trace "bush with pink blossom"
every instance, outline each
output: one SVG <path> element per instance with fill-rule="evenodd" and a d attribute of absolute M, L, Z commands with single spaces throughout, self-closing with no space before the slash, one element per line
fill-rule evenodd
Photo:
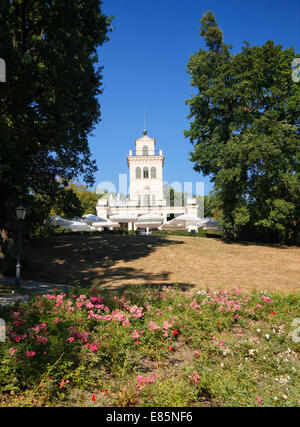
<path fill-rule="evenodd" d="M 0 344 L 0 401 L 2 405 L 22 406 L 27 405 L 98 406 L 202 406 L 296 406 L 299 399 L 299 363 L 298 344 L 290 337 L 293 332 L 292 320 L 300 317 L 300 296 L 262 293 L 245 294 L 241 289 L 228 290 L 183 290 L 176 286 L 139 287 L 134 286 L 124 291 L 100 291 L 95 288 L 74 290 L 70 293 L 54 292 L 32 297 L 26 302 L 0 308 L 0 317 L 6 320 L 6 342 Z"/>

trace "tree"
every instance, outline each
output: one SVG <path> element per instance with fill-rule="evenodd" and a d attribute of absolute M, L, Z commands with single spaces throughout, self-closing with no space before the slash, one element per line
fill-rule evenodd
<path fill-rule="evenodd" d="M 196 195 L 196 201 L 198 205 L 198 210 L 197 214 L 200 218 L 202 214 L 205 217 L 209 217 L 217 219 L 220 217 L 220 213 L 218 209 L 218 203 L 216 199 L 213 191 L 212 191 L 207 195 Z M 203 205 L 203 210 L 202 207 L 202 203 Z"/>
<path fill-rule="evenodd" d="M 96 207 L 98 200 L 101 196 L 101 194 L 99 195 L 94 191 L 88 189 L 88 186 L 81 184 L 77 183 L 79 184 L 72 183 L 71 185 L 70 183 L 70 188 L 76 195 L 79 201 L 82 208 L 82 215 L 87 214 L 96 214 Z"/>
<path fill-rule="evenodd" d="M 71 219 L 74 217 L 81 217 L 84 213 L 84 209 L 79 198 L 76 193 L 72 188 L 68 188 L 62 187 L 59 193 L 57 194 L 53 203 L 51 206 L 50 215 L 53 216 L 58 215 L 64 218 Z"/>
<path fill-rule="evenodd" d="M 179 206 L 185 206 L 188 197 L 192 196 L 186 192 L 184 193 L 180 191 L 175 191 L 173 187 L 166 183 L 164 183 L 163 188 L 163 196 L 164 198 L 167 202 L 167 206 L 172 206 L 170 207 Z"/>
<path fill-rule="evenodd" d="M 102 91 L 102 68 L 97 65 L 98 61 L 97 50 L 108 38 L 111 19 L 103 15 L 100 0 L 55 1 L 11 0 L 0 0 L 0 57 L 5 58 L 7 69 L 7 83 L 0 83 L 0 132 L 1 136 L 0 149 L 0 207 L 1 211 L 0 226 L 2 233 L 2 251 L 7 250 L 7 244 L 15 229 L 15 208 L 18 203 L 35 203 L 33 195 L 54 200 L 61 189 L 56 178 L 61 178 L 64 185 L 79 175 L 89 184 L 93 183 L 93 177 L 97 165 L 91 158 L 88 142 L 88 136 L 100 119 L 100 107 L 98 97 Z"/>
<path fill-rule="evenodd" d="M 193 118 L 189 130 L 184 133 L 193 145 L 191 156 L 195 170 L 210 176 L 215 185 L 215 196 L 222 214 L 222 220 L 227 238 L 254 238 L 258 240 L 281 241 L 296 241 L 300 236 L 300 228 L 299 137 L 300 89 L 299 84 L 292 81 L 292 62 L 295 55 L 293 48 L 284 49 L 270 40 L 260 47 L 256 46 L 251 47 L 246 41 L 241 52 L 235 55 L 230 54 L 231 46 L 224 43 L 222 34 L 212 12 L 208 10 L 201 20 L 201 34 L 205 39 L 207 49 L 201 49 L 190 57 L 187 70 L 191 77 L 191 84 L 198 92 L 186 102 L 190 110 L 189 119 Z"/>

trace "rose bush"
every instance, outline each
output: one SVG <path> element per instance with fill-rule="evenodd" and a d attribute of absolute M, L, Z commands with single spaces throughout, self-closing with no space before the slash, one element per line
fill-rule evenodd
<path fill-rule="evenodd" d="M 31 297 L 28 302 L 1 307 L 0 317 L 6 320 L 6 342 L 0 344 L 0 397 L 2 405 L 57 405 L 174 406 L 207 405 L 236 406 L 269 405 L 289 406 L 299 404 L 299 371 L 298 344 L 291 337 L 293 319 L 300 317 L 299 306 L 299 295 L 274 295 L 264 292 L 245 295 L 241 289 L 212 291 L 182 290 L 176 286 L 163 286 L 155 288 L 144 288 L 136 286 L 126 291 L 116 292 L 80 289 L 65 294 L 56 290 L 51 293 Z"/>

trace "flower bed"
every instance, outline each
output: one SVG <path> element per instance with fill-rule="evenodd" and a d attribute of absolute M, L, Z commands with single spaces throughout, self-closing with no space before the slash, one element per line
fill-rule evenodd
<path fill-rule="evenodd" d="M 163 286 L 159 288 L 147 288 L 135 287 L 123 292 L 100 292 L 96 289 L 76 291 L 68 294 L 54 292 L 46 295 L 31 297 L 27 302 L 1 308 L 0 317 L 6 320 L 6 342 L 0 344 L 0 400 L 2 406 L 50 405 L 67 406 L 289 406 L 299 405 L 299 344 L 294 319 L 300 318 L 300 295 L 271 295 L 266 292 L 246 295 L 239 289 L 231 291 L 183 291 L 179 288 Z"/>

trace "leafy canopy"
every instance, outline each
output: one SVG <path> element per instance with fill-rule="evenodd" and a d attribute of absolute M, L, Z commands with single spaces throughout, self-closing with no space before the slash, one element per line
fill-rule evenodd
<path fill-rule="evenodd" d="M 38 194 L 42 199 L 49 197 L 54 199 L 60 191 L 57 181 L 58 177 L 66 184 L 77 176 L 82 176 L 86 183 L 93 183 L 93 177 L 97 164 L 92 160 L 88 142 L 88 136 L 100 119 L 100 111 L 99 96 L 102 91 L 102 68 L 98 66 L 99 47 L 108 39 L 111 19 L 103 15 L 100 0 L 79 0 L 75 1 L 63 0 L 40 1 L 26 0 L 0 0 L 0 57 L 5 58 L 7 69 L 7 83 L 0 83 L 0 191 L 2 196 L 0 202 L 1 213 L 0 228 L 9 230 L 13 227 L 10 222 L 17 204 L 21 201 L 25 204 L 34 202 L 32 195 Z"/>
<path fill-rule="evenodd" d="M 282 45 L 275 45 L 273 41 L 268 41 L 262 46 L 251 46 L 246 41 L 241 52 L 235 55 L 230 54 L 231 46 L 224 43 L 222 33 L 213 14 L 210 10 L 204 14 L 201 20 L 200 33 L 204 38 L 207 49 L 201 49 L 189 58 L 187 70 L 191 77 L 191 84 L 197 91 L 186 103 L 189 107 L 190 130 L 185 131 L 185 135 L 193 145 L 190 159 L 194 164 L 194 170 L 210 176 L 215 185 L 216 195 L 222 211 L 222 220 L 228 237 L 234 236 L 267 240 L 291 240 L 299 238 L 300 198 L 299 170 L 300 148 L 299 140 L 300 85 L 292 80 L 292 64 L 295 54 L 293 48 L 283 50 Z"/>

